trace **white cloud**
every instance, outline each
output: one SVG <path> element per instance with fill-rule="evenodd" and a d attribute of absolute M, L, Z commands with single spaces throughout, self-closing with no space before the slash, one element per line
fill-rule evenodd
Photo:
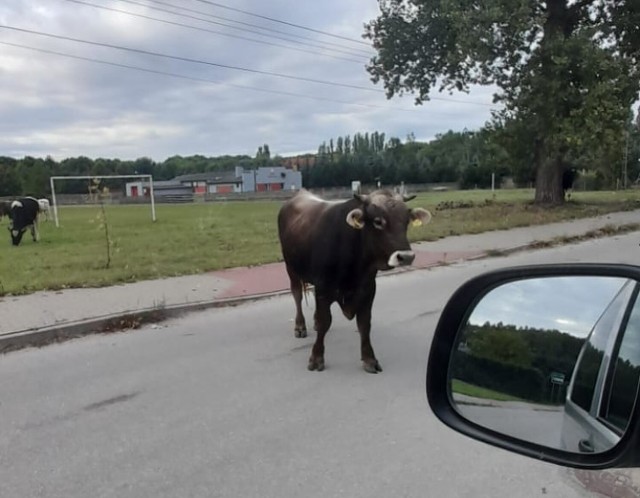
<path fill-rule="evenodd" d="M 437 133 L 481 126 L 490 116 L 490 107 L 455 102 L 451 99 L 491 104 L 491 88 L 474 89 L 471 95 L 434 95 L 439 98 L 415 108 L 411 95 L 387 101 L 381 87 L 372 84 L 364 68 L 365 58 L 359 64 L 214 34 L 102 10 L 62 0 L 5 0 L 0 7 L 0 21 L 7 25 L 211 62 L 346 84 L 376 90 L 371 91 L 318 84 L 157 57 L 32 35 L 0 28 L 0 41 L 182 75 L 187 78 L 213 80 L 224 84 L 216 84 L 156 74 L 80 60 L 0 44 L 0 111 L 4 118 L 0 125 L 0 155 L 50 155 L 57 159 L 79 155 L 127 158 L 149 156 L 160 161 L 173 154 L 254 154 L 258 146 L 266 142 L 274 153 L 284 154 L 315 150 L 322 141 L 341 135 L 375 130 L 403 138 L 412 131 L 419 140 L 433 138 Z M 245 0 L 228 5 L 362 41 L 363 24 L 377 14 L 377 2 L 369 0 L 310 2 Z M 366 51 L 366 46 L 219 9 L 195 0 L 164 0 L 175 5 L 291 33 L 299 43 L 314 43 L 306 38 Z M 320 53 L 327 51 L 231 29 L 207 22 L 183 18 L 114 0 L 101 5 L 239 36 L 258 39 Z M 281 95 L 276 92 L 304 95 L 310 98 Z"/>

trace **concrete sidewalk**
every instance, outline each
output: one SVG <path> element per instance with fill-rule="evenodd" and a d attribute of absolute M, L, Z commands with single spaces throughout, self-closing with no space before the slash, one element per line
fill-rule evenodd
<path fill-rule="evenodd" d="M 125 314 L 153 310 L 181 312 L 188 310 L 232 303 L 240 300 L 287 291 L 289 282 L 282 262 L 247 268 L 236 268 L 197 275 L 170 278 L 119 285 L 110 287 L 39 292 L 24 296 L 8 296 L 0 299 L 0 342 L 6 338 L 35 331 L 62 329 L 82 322 L 88 327 L 97 326 L 100 321 L 110 321 Z M 599 217 L 559 223 L 472 235 L 449 237 L 433 242 L 415 243 L 416 259 L 412 268 L 418 269 L 483 257 L 494 251 L 509 251 L 524 248 L 536 242 L 549 241 L 561 236 L 578 236 L 590 231 L 610 225 L 615 227 L 640 221 L 640 210 L 610 214 Z"/>

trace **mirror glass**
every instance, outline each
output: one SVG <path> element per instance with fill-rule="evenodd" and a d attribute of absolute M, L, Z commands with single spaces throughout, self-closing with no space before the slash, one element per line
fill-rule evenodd
<path fill-rule="evenodd" d="M 449 367 L 450 398 L 455 409 L 468 420 L 497 432 L 564 451 L 598 453 L 612 448 L 624 433 L 634 405 L 640 376 L 640 304 L 637 281 L 622 278 L 589 276 L 533 277 L 509 282 L 489 290 L 467 313 L 468 318 L 458 332 Z"/>

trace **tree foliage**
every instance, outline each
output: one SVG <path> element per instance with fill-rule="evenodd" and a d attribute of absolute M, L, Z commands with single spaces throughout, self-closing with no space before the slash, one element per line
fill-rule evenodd
<path fill-rule="evenodd" d="M 537 202 L 555 204 L 563 201 L 561 178 L 570 161 L 580 158 L 584 148 L 609 159 L 613 150 L 621 150 L 619 140 L 625 129 L 630 108 L 638 93 L 639 47 L 637 0 L 557 0 L 542 2 L 535 0 L 380 0 L 381 15 L 366 25 L 366 36 L 371 39 L 378 53 L 367 67 L 374 82 L 383 82 L 389 97 L 406 92 L 415 92 L 418 104 L 428 99 L 431 91 L 468 91 L 472 85 L 496 85 L 499 89 L 494 98 L 505 106 L 495 117 L 495 125 L 511 129 L 530 140 L 516 139 L 516 144 L 523 149 L 520 156 L 531 161 L 535 177 Z"/>
<path fill-rule="evenodd" d="M 511 324 L 486 322 L 482 325 L 467 325 L 464 331 L 463 342 L 466 347 L 463 352 L 456 353 L 453 369 L 456 378 L 484 387 L 534 401 L 554 402 L 562 398 L 555 395 L 550 380 L 552 376 L 559 373 L 564 376 L 566 387 L 576 365 L 577 359 L 585 340 L 557 330 L 520 327 Z"/>
<path fill-rule="evenodd" d="M 383 185 L 442 183 L 456 183 L 463 189 L 490 188 L 493 174 L 496 188 L 500 188 L 503 179 L 511 177 L 517 186 L 528 187 L 534 183 L 533 152 L 530 146 L 531 132 L 526 121 L 514 120 L 502 121 L 495 119 L 480 130 L 447 131 L 426 142 L 418 141 L 410 134 L 404 141 L 377 131 L 335 137 L 321 143 L 315 155 L 310 155 L 296 162 L 303 175 L 303 186 L 310 188 L 349 186 L 354 179 L 366 185 L 375 185 L 378 181 Z M 0 156 L 0 197 L 26 195 L 42 197 L 50 194 L 49 176 L 132 174 L 152 174 L 156 180 L 168 180 L 180 175 L 212 171 L 233 171 L 237 165 L 249 169 L 264 166 L 284 164 L 282 157 L 271 155 L 268 146 L 261 146 L 253 158 L 248 155 L 208 157 L 202 155 L 170 157 L 160 163 L 144 157 L 131 161 L 104 158 L 72 157 L 58 162 L 49 157 L 43 158 L 26 157 L 19 159 Z M 602 135 L 599 140 L 583 142 L 577 153 L 566 156 L 566 164 L 581 171 L 581 188 L 615 188 L 620 185 L 625 161 L 628 165 L 627 174 L 631 184 L 640 178 L 640 129 L 634 116 L 628 115 L 626 130 Z M 60 193 L 87 193 L 87 181 L 69 181 L 57 185 Z M 103 184 L 115 192 L 122 188 L 122 181 L 103 180 Z"/>

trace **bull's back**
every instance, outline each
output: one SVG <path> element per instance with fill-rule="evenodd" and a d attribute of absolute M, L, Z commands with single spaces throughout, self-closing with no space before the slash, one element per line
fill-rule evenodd
<path fill-rule="evenodd" d="M 283 252 L 288 253 L 290 249 L 299 248 L 310 248 L 313 235 L 314 219 L 321 215 L 322 207 L 319 203 L 309 202 L 306 197 L 299 194 L 284 204 L 281 209 L 278 216 L 278 225 L 279 237 Z"/>
<path fill-rule="evenodd" d="M 289 268 L 302 277 L 309 273 L 312 256 L 319 222 L 325 214 L 329 204 L 306 192 L 301 192 L 284 204 L 278 213 L 278 229 L 283 258 Z"/>

